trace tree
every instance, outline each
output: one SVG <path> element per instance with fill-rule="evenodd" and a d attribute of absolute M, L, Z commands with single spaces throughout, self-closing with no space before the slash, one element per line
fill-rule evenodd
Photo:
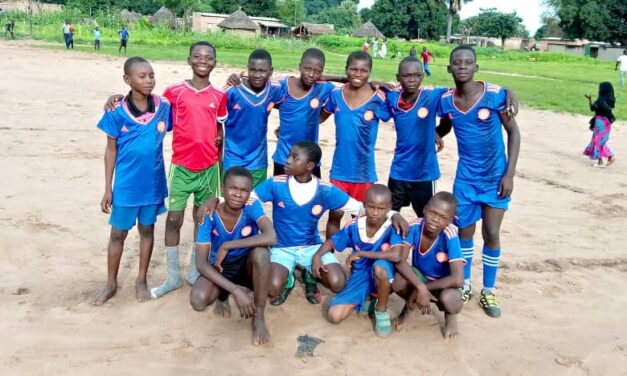
<path fill-rule="evenodd" d="M 549 0 L 548 4 L 554 7 L 556 14 L 560 20 L 560 25 L 564 32 L 565 37 L 570 38 L 583 38 L 625 44 L 627 41 L 627 32 L 624 27 L 627 23 L 627 2 L 624 0 Z"/>
<path fill-rule="evenodd" d="M 359 13 L 362 20 L 363 21 L 365 22 L 370 20 L 371 16 L 371 9 L 369 8 L 363 8 L 359 10 Z"/>
<path fill-rule="evenodd" d="M 376 0 L 370 11 L 370 19 L 383 34 L 390 36 L 396 36 L 404 38 L 408 40 L 413 38 L 424 37 L 430 39 L 436 39 L 446 31 L 448 10 L 444 4 L 437 5 L 430 1 L 400 0 Z"/>
<path fill-rule="evenodd" d="M 447 43 L 450 43 L 450 38 L 453 25 L 453 21 L 454 17 L 458 14 L 461 9 L 462 3 L 467 3 L 473 0 L 433 0 L 436 5 L 440 5 L 445 4 L 448 8 L 448 20 L 446 32 L 446 39 Z"/>
<path fill-rule="evenodd" d="M 306 15 L 305 0 L 279 0 L 277 3 L 277 10 L 279 18 L 284 22 L 288 24 L 296 25 L 305 19 Z"/>
<path fill-rule="evenodd" d="M 522 20 L 515 12 L 509 13 L 504 13 L 496 11 L 493 7 L 489 9 L 481 9 L 481 12 L 477 15 L 464 20 L 464 29 L 469 30 L 472 34 L 491 37 L 497 37 L 501 39 L 501 48 L 504 49 L 504 44 L 506 39 L 516 35 L 520 32 L 521 28 L 524 29 L 522 25 Z"/>
<path fill-rule="evenodd" d="M 229 14 L 234 12 L 241 7 L 244 12 L 250 16 L 262 16 L 273 17 L 277 16 L 277 8 L 275 0 L 211 0 L 211 6 L 215 12 Z"/>
<path fill-rule="evenodd" d="M 315 21 L 321 23 L 326 23 L 333 24 L 338 33 L 351 34 L 361 25 L 361 18 L 357 10 L 357 4 L 351 0 L 344 0 L 338 7 L 332 8 L 328 8 L 323 10 L 315 16 Z"/>
<path fill-rule="evenodd" d="M 553 37 L 562 38 L 564 34 L 562 30 L 559 25 L 560 21 L 556 18 L 549 15 L 543 16 L 543 21 L 542 25 L 536 32 L 534 36 L 534 40 L 539 40 L 545 38 Z"/>

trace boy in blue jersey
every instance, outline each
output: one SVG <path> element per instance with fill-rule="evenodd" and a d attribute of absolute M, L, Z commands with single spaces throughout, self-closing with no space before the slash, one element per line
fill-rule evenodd
<path fill-rule="evenodd" d="M 250 55 L 248 61 L 248 76 L 242 79 L 242 85 L 227 88 L 227 101 L 228 119 L 225 125 L 225 137 L 223 167 L 225 171 L 234 166 L 246 167 L 253 174 L 253 188 L 267 179 L 267 123 L 271 110 L 280 105 L 282 98 L 280 86 L 268 83 L 273 71 L 271 54 L 264 49 L 256 49 Z"/>
<path fill-rule="evenodd" d="M 101 202 L 101 210 L 105 213 L 110 213 L 111 230 L 108 248 L 108 282 L 96 296 L 92 304 L 102 305 L 117 292 L 117 276 L 125 240 L 130 229 L 137 223 L 140 236 L 140 261 L 139 272 L 136 282 L 136 294 L 139 301 L 150 300 L 150 292 L 147 286 L 146 277 L 154 242 L 153 232 L 157 216 L 166 211 L 164 201 L 167 196 L 166 177 L 163 156 L 163 139 L 166 133 L 171 130 L 170 106 L 168 102 L 151 94 L 155 86 L 154 71 L 149 62 L 140 57 L 131 57 L 124 63 L 124 80 L 132 89 L 115 111 L 105 112 L 97 127 L 107 134 L 107 144 L 105 152 L 105 192 Z"/>
<path fill-rule="evenodd" d="M 242 167 L 233 167 L 225 173 L 222 189 L 224 196 L 224 202 L 218 205 L 212 216 L 207 215 L 199 230 L 196 246 L 196 263 L 200 276 L 193 285 L 190 295 L 190 303 L 195 310 L 202 311 L 209 305 L 216 301 L 215 313 L 226 317 L 230 316 L 230 308 L 228 304 L 228 295 L 232 294 L 239 308 L 241 317 L 252 318 L 253 336 L 252 341 L 253 345 L 261 345 L 267 343 L 270 337 L 265 321 L 264 314 L 268 291 L 268 281 L 270 269 L 268 247 L 276 244 L 276 235 L 272 223 L 264 213 L 261 203 L 257 200 L 249 198 L 252 188 L 252 176 L 249 171 Z M 254 290 L 254 301 L 249 297 L 250 289 Z"/>
<path fill-rule="evenodd" d="M 400 261 L 395 265 L 397 272 L 393 286 L 395 292 L 408 302 L 406 307 L 410 309 L 419 308 L 423 314 L 429 313 L 429 306 L 431 299 L 445 315 L 445 325 L 442 332 L 445 338 L 455 337 L 458 333 L 457 318 L 463 307 L 463 303 L 460 289 L 463 284 L 463 271 L 465 260 L 461 252 L 457 226 L 451 224 L 456 210 L 456 201 L 453 195 L 447 192 L 437 192 L 428 202 L 424 209 L 424 217 L 413 222 L 410 227 L 410 231 L 402 250 Z M 407 261 L 410 250 L 411 252 L 411 266 Z"/>
<path fill-rule="evenodd" d="M 451 52 L 448 70 L 452 75 L 455 82 L 455 88 L 444 94 L 441 99 L 438 116 L 450 118 L 457 140 L 459 158 L 453 191 L 458 204 L 457 211 L 461 248 L 467 263 L 465 267 L 465 281 L 462 294 L 465 302 L 471 297 L 470 275 L 474 250 L 473 237 L 478 219 L 482 219 L 482 233 L 484 242 L 482 259 L 483 263 L 483 287 L 479 303 L 489 317 L 499 317 L 501 313 L 494 291 L 500 255 L 500 228 L 513 188 L 513 183 L 520 146 L 520 134 L 516 120 L 505 112 L 505 90 L 496 85 L 474 80 L 473 76 L 478 69 L 475 52 L 471 47 L 463 45 L 457 47 Z M 507 136 L 507 157 L 501 126 L 505 129 Z"/>
<path fill-rule="evenodd" d="M 386 217 L 391 208 L 391 193 L 385 185 L 375 184 L 368 190 L 365 205 L 366 216 L 355 219 L 326 241 L 315 254 L 313 260 L 313 274 L 318 277 L 321 271 L 327 271 L 321 260 L 332 251 L 342 252 L 346 248 L 352 248 L 352 254 L 347 258 L 346 263 L 351 269 L 351 273 L 345 287 L 330 301 L 327 317 L 330 322 L 336 324 L 348 318 L 353 311 L 370 313 L 374 300 L 366 301 L 374 291 L 377 295 L 376 303 L 374 307 L 375 323 L 375 332 L 380 336 L 386 337 L 392 333 L 392 327 L 387 305 L 394 278 L 394 268 L 393 264 L 400 261 L 402 238 L 396 232 Z"/>
<path fill-rule="evenodd" d="M 334 114 L 336 129 L 336 143 L 330 175 L 331 182 L 357 200 L 363 202 L 367 191 L 377 180 L 374 158 L 374 152 L 380 119 L 387 122 L 391 117 L 385 102 L 385 93 L 374 89 L 368 83 L 370 72 L 372 68 L 372 59 L 369 54 L 362 51 L 357 51 L 349 54 L 346 65 L 346 75 L 348 79 L 348 83 L 334 90 L 325 105 L 321 115 L 321 122 L 325 121 L 330 115 Z"/>

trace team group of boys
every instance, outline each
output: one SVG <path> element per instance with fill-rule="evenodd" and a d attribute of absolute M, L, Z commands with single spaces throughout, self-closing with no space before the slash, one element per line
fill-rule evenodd
<path fill-rule="evenodd" d="M 151 94 L 155 84 L 153 68 L 144 58 L 131 57 L 124 64 L 124 81 L 132 88 L 128 95 L 111 97 L 98 127 L 108 135 L 105 156 L 105 194 L 101 203 L 102 211 L 111 213 L 107 284 L 95 297 L 94 304 L 101 305 L 116 293 L 119 262 L 128 231 L 137 223 L 140 236 L 140 271 L 135 285 L 138 301 L 158 298 L 182 286 L 179 259 L 180 232 L 189 195 L 194 195 L 194 245 L 186 279 L 191 285 L 190 305 L 198 312 L 215 303 L 216 314 L 230 316 L 229 295 L 233 296 L 242 317 L 252 318 L 253 344 L 265 344 L 270 338 L 264 315 L 266 302 L 282 305 L 294 285 L 294 269 L 301 268 L 308 301 L 320 304 L 319 282 L 335 293 L 325 317 L 335 324 L 358 312 L 375 316 L 375 332 L 382 337 L 393 333 L 386 302 L 393 291 L 407 301 L 406 309 L 418 308 L 426 314 L 432 301 L 445 313 L 444 337 L 458 333 L 456 316 L 471 296 L 470 271 L 474 250 L 473 237 L 477 220 L 483 219 L 483 287 L 478 302 L 490 317 L 501 315 L 494 292 L 500 254 L 499 229 L 511 195 L 520 141 L 518 126 L 507 110 L 514 95 L 497 86 L 472 79 L 478 68 L 473 48 L 461 45 L 451 52 L 449 69 L 457 86 L 453 89 L 422 87 L 423 67 L 414 56 L 401 60 L 398 70 L 399 89 L 375 85 L 368 81 L 373 59 L 361 50 L 348 55 L 345 77 L 324 76 L 325 55 L 318 49 L 306 49 L 299 65 L 300 77 L 285 77 L 272 81 L 272 60 L 269 52 L 259 49 L 250 53 L 246 77 L 230 76 L 225 92 L 210 84 L 209 76 L 216 64 L 216 50 L 208 41 L 191 45 L 188 60 L 194 77 L 168 87 L 161 98 Z M 161 285 L 148 290 L 146 276 L 153 246 L 153 231 L 157 215 L 166 211 L 165 200 L 168 195 L 162 142 L 166 133 L 173 129 L 173 137 L 165 243 L 168 277 Z M 397 137 L 388 186 L 377 184 L 374 152 L 379 122 L 393 119 Z M 452 128 L 456 131 L 459 159 L 453 193 L 435 192 L 435 183 L 440 176 L 436 153 L 443 147 L 441 139 Z M 328 183 L 320 180 L 321 148 L 317 145 L 319 126 L 333 113 L 337 139 Z M 278 108 L 280 120 L 273 177 L 267 178 L 267 121 L 273 108 Z M 334 253 L 351 248 L 346 264 L 351 270 L 348 280 Z M 408 224 L 397 211 L 410 204 L 419 218 Z M 318 233 L 319 220 L 329 211 L 325 242 Z M 264 214 L 261 202 L 272 202 L 272 220 Z M 355 218 L 340 230 L 343 213 L 349 213 Z M 505 149 L 502 126 L 508 135 Z M 340 87 L 330 81 L 345 82 Z M 436 115 L 442 119 L 436 128 Z"/>

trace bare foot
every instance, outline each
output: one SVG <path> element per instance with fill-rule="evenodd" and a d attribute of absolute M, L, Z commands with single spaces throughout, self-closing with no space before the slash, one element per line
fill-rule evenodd
<path fill-rule="evenodd" d="M 443 336 L 445 339 L 450 338 L 455 338 L 459 333 L 457 322 L 457 315 L 455 314 L 450 314 L 446 313 L 445 316 L 445 326 L 443 330 Z"/>
<path fill-rule="evenodd" d="M 104 304 L 107 301 L 114 296 L 117 290 L 117 283 L 112 283 L 108 282 L 103 289 L 98 292 L 92 302 L 93 305 L 100 306 Z"/>
<path fill-rule="evenodd" d="M 136 287 L 136 297 L 138 301 L 139 302 L 143 302 L 147 301 L 151 299 L 151 295 L 145 280 L 144 281 L 136 280 L 135 289 Z"/>
<path fill-rule="evenodd" d="M 231 316 L 231 308 L 228 299 L 226 301 L 222 302 L 219 300 L 216 301 L 214 310 L 213 312 L 216 316 L 224 318 L 230 318 Z"/>
<path fill-rule="evenodd" d="M 252 344 L 255 346 L 264 345 L 270 341 L 270 335 L 266 325 L 264 315 L 262 314 L 257 314 L 253 317 L 252 322 L 253 333 L 252 338 Z"/>
<path fill-rule="evenodd" d="M 610 157 L 610 159 L 609 157 L 606 165 L 609 166 L 615 162 L 615 157 Z"/>

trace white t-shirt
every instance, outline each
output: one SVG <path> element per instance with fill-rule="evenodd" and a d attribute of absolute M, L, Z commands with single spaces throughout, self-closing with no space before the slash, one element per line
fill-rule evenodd
<path fill-rule="evenodd" d="M 70 25 L 68 24 L 64 24 L 63 26 L 63 30 L 64 34 L 70 34 Z"/>
<path fill-rule="evenodd" d="M 620 62 L 620 68 L 619 68 L 621 72 L 627 72 L 627 55 L 622 54 L 624 55 L 619 56 L 617 60 L 617 62 Z"/>

